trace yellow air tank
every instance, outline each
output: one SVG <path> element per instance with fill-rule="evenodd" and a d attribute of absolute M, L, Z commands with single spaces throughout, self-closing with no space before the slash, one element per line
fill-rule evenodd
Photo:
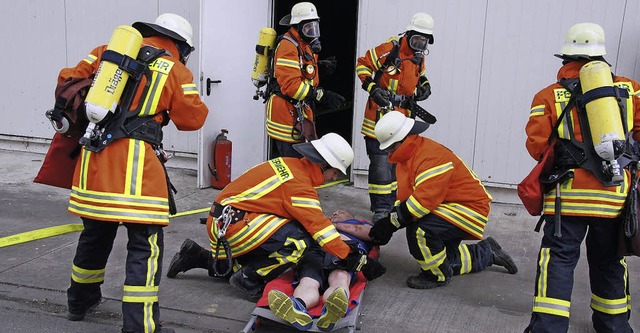
<path fill-rule="evenodd" d="M 623 153 L 625 137 L 619 106 L 615 97 L 608 96 L 595 99 L 586 104 L 586 110 L 591 136 L 596 153 L 604 160 L 608 162 L 608 166 L 613 176 L 612 181 L 617 182 L 622 180 L 618 164 L 615 160 Z M 583 94 L 600 87 L 613 87 L 612 75 L 608 64 L 602 61 L 591 61 L 583 66 L 580 71 L 580 81 Z"/>
<path fill-rule="evenodd" d="M 108 116 L 115 113 L 121 96 L 130 74 L 118 67 L 118 65 L 109 61 L 102 60 L 99 66 L 91 86 L 87 94 L 85 101 L 86 115 L 90 122 L 81 143 L 84 144 L 93 137 L 93 132 L 97 124 L 104 120 Z M 137 30 L 130 26 L 122 25 L 115 29 L 108 44 L 107 49 L 132 58 L 136 59 L 142 43 L 142 36 Z"/>
<path fill-rule="evenodd" d="M 277 35 L 276 31 L 272 28 L 268 27 L 263 27 L 260 31 L 258 42 L 256 46 L 256 53 L 252 71 L 252 83 L 258 88 L 262 87 L 267 81 L 269 73 L 268 74 L 269 58 L 269 52 L 274 48 Z"/>

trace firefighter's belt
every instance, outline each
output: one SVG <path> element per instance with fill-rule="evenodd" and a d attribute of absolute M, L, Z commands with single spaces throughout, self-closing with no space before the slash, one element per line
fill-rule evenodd
<path fill-rule="evenodd" d="M 245 214 L 246 214 L 246 211 L 231 207 L 229 214 L 231 217 L 231 224 L 234 224 L 239 221 L 243 219 Z M 217 219 L 222 215 L 223 210 L 225 207 L 216 202 L 214 204 L 213 210 L 210 211 L 209 214 L 210 215 Z"/>

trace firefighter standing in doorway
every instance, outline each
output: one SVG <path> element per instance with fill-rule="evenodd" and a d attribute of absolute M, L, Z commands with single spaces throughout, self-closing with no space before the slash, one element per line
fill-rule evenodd
<path fill-rule="evenodd" d="M 425 73 L 425 63 L 424 56 L 428 54 L 427 45 L 434 42 L 433 32 L 434 24 L 433 18 L 428 13 L 416 13 L 412 18 L 406 29 L 405 34 L 398 40 L 391 40 L 367 51 L 363 57 L 358 58 L 356 72 L 362 83 L 362 88 L 370 94 L 367 102 L 361 132 L 364 136 L 367 154 L 370 161 L 368 172 L 369 193 L 371 209 L 374 214 L 372 219 L 373 223 L 389 214 L 393 206 L 397 186 L 394 168 L 387 160 L 387 153 L 380 149 L 374 133 L 374 127 L 382 115 L 390 110 L 396 110 L 415 119 L 415 115 L 410 109 L 410 103 L 427 99 L 431 93 L 431 88 Z"/>
<path fill-rule="evenodd" d="M 268 87 L 271 93 L 266 105 L 266 128 L 268 136 L 274 140 L 280 157 L 303 157 L 292 146 L 293 144 L 312 140 L 317 138 L 315 129 L 313 108 L 315 103 L 321 104 L 328 109 L 337 109 L 345 101 L 342 96 L 317 86 L 320 82 L 318 60 L 318 54 L 321 50 L 319 17 L 315 6 L 308 2 L 301 2 L 292 7 L 291 14 L 286 16 L 280 21 L 280 25 L 287 25 L 291 28 L 284 34 L 276 48 L 273 63 L 275 80 L 272 80 L 274 87 Z"/>
<path fill-rule="evenodd" d="M 397 111 L 390 111 L 379 120 L 374 129 L 380 148 L 389 153 L 389 162 L 396 164 L 398 183 L 398 203 L 389 215 L 379 220 L 371 229 L 369 234 L 374 243 L 387 244 L 394 233 L 401 228 L 406 228 L 406 234 L 409 250 L 420 266 L 421 271 L 419 275 L 409 277 L 406 282 L 411 289 L 429 289 L 446 285 L 452 276 L 481 271 L 492 265 L 502 266 L 511 274 L 517 273 L 517 267 L 509 255 L 503 250 L 496 240 L 490 237 L 474 244 L 460 243 L 466 239 L 482 239 L 490 210 L 491 197 L 473 171 L 469 169 L 461 159 L 446 147 L 432 140 L 418 135 L 429 127 L 426 123 L 409 118 Z"/>
<path fill-rule="evenodd" d="M 207 228 L 212 250 L 206 250 L 190 239 L 185 240 L 179 252 L 174 255 L 167 276 L 174 277 L 179 273 L 195 268 L 207 269 L 211 276 L 229 276 L 231 266 L 230 259 L 234 259 L 242 267 L 230 275 L 229 283 L 248 299 L 255 302 L 261 297 L 266 282 L 274 279 L 300 260 L 307 248 L 315 242 L 329 253 L 345 261 L 345 270 L 353 270 L 361 260 L 366 260 L 366 256 L 345 243 L 329 218 L 324 217 L 315 187 L 336 179 L 339 173 L 345 174 L 353 159 L 353 149 L 339 134 L 329 133 L 321 138 L 292 146 L 302 155 L 302 159 L 289 157 L 273 159 L 255 166 L 225 187 L 215 200 L 207 221 Z M 228 244 L 229 252 L 224 252 L 219 245 Z"/>
<path fill-rule="evenodd" d="M 69 308 L 68 319 L 74 321 L 83 320 L 87 312 L 101 303 L 101 286 L 104 281 L 106 265 L 120 222 L 127 228 L 128 236 L 125 283 L 122 303 L 123 319 L 122 332 L 174 332 L 168 328 L 162 328 L 159 323 L 158 290 L 162 268 L 163 248 L 163 227 L 169 225 L 170 199 L 168 180 L 163 163 L 161 127 L 172 121 L 179 130 L 198 130 L 204 123 L 209 109 L 201 102 L 191 71 L 184 65 L 193 49 L 192 28 L 187 20 L 175 14 L 168 13 L 160 15 L 153 23 L 136 22 L 132 25 L 143 37 L 142 44 L 155 51 L 166 50 L 149 65 L 132 102 L 129 114 L 135 115 L 125 126 L 144 118 L 141 125 L 125 136 L 114 140 L 99 152 L 83 148 L 76 166 L 68 210 L 82 219 L 84 225 L 73 261 L 71 283 L 67 291 Z M 88 77 L 96 75 L 107 45 L 96 48 L 74 67 L 63 69 L 59 76 L 59 83 L 70 77 Z"/>
<path fill-rule="evenodd" d="M 592 322 L 596 332 L 633 332 L 628 322 L 631 313 L 628 273 L 625 258 L 617 253 L 618 233 L 622 217 L 621 213 L 630 187 L 630 172 L 620 163 L 619 182 L 614 182 L 613 173 L 607 175 L 602 172 L 603 161 L 588 142 L 599 140 L 590 134 L 605 124 L 618 123 L 623 133 L 618 133 L 623 140 L 631 131 L 635 140 L 639 140 L 640 116 L 640 84 L 628 78 L 612 75 L 605 59 L 605 35 L 602 27 L 593 23 L 580 23 L 571 27 L 566 36 L 566 41 L 557 57 L 561 58 L 563 64 L 557 75 L 558 82 L 552 84 L 538 92 L 533 99 L 526 129 L 527 136 L 526 147 L 532 157 L 537 161 L 548 144 L 548 140 L 565 107 L 569 104 L 568 111 L 557 128 L 558 138 L 555 142 L 555 157 L 553 178 L 562 180 L 555 183 L 545 195 L 543 216 L 545 223 L 538 260 L 533 309 L 530 323 L 525 332 L 568 332 L 574 270 L 579 259 L 581 243 L 586 238 L 586 243 L 591 293 Z M 593 83 L 584 74 L 596 62 L 605 66 L 604 77 L 613 82 L 608 90 L 619 98 L 618 104 L 613 97 L 613 110 L 599 109 L 597 118 L 588 119 L 587 114 L 590 103 L 585 87 Z M 573 104 L 572 98 L 581 95 L 582 99 Z M 561 199 L 560 206 L 556 207 L 556 195 Z M 604 96 L 613 96 L 607 91 Z M 612 118 L 605 118 L 607 113 Z"/>

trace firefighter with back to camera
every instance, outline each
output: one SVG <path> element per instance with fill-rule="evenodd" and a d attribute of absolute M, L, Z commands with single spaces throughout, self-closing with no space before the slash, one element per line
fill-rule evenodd
<path fill-rule="evenodd" d="M 84 225 L 73 260 L 71 282 L 67 291 L 68 301 L 68 319 L 74 321 L 83 320 L 86 314 L 101 303 L 101 285 L 104 281 L 106 266 L 120 222 L 126 227 L 128 236 L 126 267 L 122 304 L 123 332 L 173 332 L 171 328 L 161 327 L 159 320 L 158 288 L 162 271 L 163 245 L 163 228 L 169 224 L 169 215 L 175 208 L 169 188 L 170 184 L 164 167 L 165 157 L 162 147 L 162 127 L 172 121 L 179 130 L 198 130 L 204 123 L 209 110 L 201 101 L 191 72 L 185 65 L 190 53 L 194 50 L 191 24 L 179 15 L 166 13 L 157 17 L 154 23 L 137 22 L 123 30 L 138 38 L 139 51 L 124 55 L 113 51 L 118 42 L 114 36 L 108 45 L 97 47 L 73 68 L 65 68 L 60 72 L 59 82 L 71 77 L 96 77 L 87 97 L 87 114 L 90 124 L 83 141 L 84 146 L 76 164 L 68 211 L 81 217 Z M 94 89 L 101 89 L 102 75 L 108 72 L 127 79 L 126 86 L 119 89 L 115 85 L 125 83 L 112 81 L 104 91 L 121 90 L 122 99 L 106 103 L 100 91 L 89 97 Z"/>
<path fill-rule="evenodd" d="M 613 75 L 605 58 L 605 34 L 602 27 L 594 23 L 577 23 L 570 28 L 558 57 L 562 59 L 556 82 L 539 91 L 533 99 L 526 129 L 527 136 L 526 147 L 530 155 L 537 160 L 549 144 L 549 139 L 557 125 L 557 139 L 553 140 L 555 158 L 553 171 L 545 181 L 548 185 L 544 198 L 543 215 L 537 228 L 544 222 L 543 235 L 538 256 L 533 309 L 530 323 L 524 332 L 568 332 L 574 271 L 579 259 L 581 244 L 585 238 L 591 291 L 592 322 L 596 332 L 633 332 L 628 322 L 631 312 L 629 292 L 629 277 L 625 258 L 618 253 L 618 234 L 623 217 L 623 209 L 628 198 L 636 173 L 637 157 L 633 156 L 631 133 L 636 141 L 640 135 L 640 84 L 625 77 Z"/>

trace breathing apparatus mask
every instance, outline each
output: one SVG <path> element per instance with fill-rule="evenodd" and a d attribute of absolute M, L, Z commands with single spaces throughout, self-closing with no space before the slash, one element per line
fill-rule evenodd
<path fill-rule="evenodd" d="M 318 20 L 311 21 L 307 21 L 301 22 L 298 26 L 298 30 L 303 40 L 304 40 L 309 44 L 312 51 L 317 54 L 321 52 L 321 44 L 319 39 L 320 35 L 320 29 Z"/>
<path fill-rule="evenodd" d="M 406 36 L 409 46 L 414 52 L 415 63 L 421 62 L 425 54 L 428 54 L 428 44 L 433 44 L 433 35 L 423 34 L 413 31 L 407 31 Z"/>
<path fill-rule="evenodd" d="M 185 66 L 187 62 L 191 53 L 195 50 L 195 48 L 190 46 L 186 43 L 180 42 L 176 42 L 176 44 L 179 54 L 180 60 Z"/>

